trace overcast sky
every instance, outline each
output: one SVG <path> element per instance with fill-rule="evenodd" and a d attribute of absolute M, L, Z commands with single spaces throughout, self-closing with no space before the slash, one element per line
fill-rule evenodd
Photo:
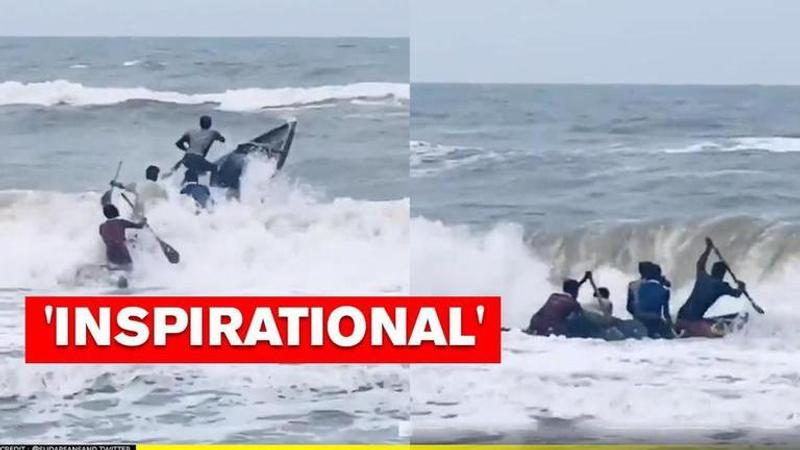
<path fill-rule="evenodd" d="M 794 0 L 432 0 L 410 0 L 412 81 L 492 82 L 711 84 L 800 84 L 800 1 Z"/>
<path fill-rule="evenodd" d="M 398 37 L 408 36 L 408 0 L 135 0 L 0 0 L 0 35 L 9 36 L 249 36 L 353 36 Z"/>

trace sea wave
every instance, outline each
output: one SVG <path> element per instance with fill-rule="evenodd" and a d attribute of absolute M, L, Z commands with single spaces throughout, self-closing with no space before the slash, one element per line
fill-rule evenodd
<path fill-rule="evenodd" d="M 477 147 L 467 147 L 438 144 L 413 140 L 410 143 L 410 173 L 412 177 L 421 177 L 432 176 L 461 167 L 477 164 L 482 162 L 503 160 L 505 156 L 498 152 Z"/>
<path fill-rule="evenodd" d="M 654 430 L 668 422 L 672 431 L 659 438 L 671 443 L 686 436 L 673 430 L 703 430 L 693 439 L 717 442 L 732 423 L 741 434 L 730 433 L 730 441 L 770 439 L 750 432 L 752 428 L 796 433 L 798 419 L 781 399 L 797 400 L 797 359 L 791 357 L 800 341 L 795 294 L 800 286 L 794 273 L 800 268 L 800 226 L 745 217 L 732 217 L 692 223 L 669 222 L 611 223 L 565 233 L 535 234 L 514 223 L 501 223 L 486 231 L 416 217 L 411 222 L 411 292 L 416 295 L 501 295 L 503 325 L 517 329 L 502 335 L 502 364 L 453 366 L 417 365 L 411 371 L 415 435 L 427 440 L 469 438 L 467 430 L 486 429 L 508 440 L 525 439 L 531 432 L 557 440 L 571 439 L 562 424 L 568 424 L 578 437 L 628 442 L 636 430 Z M 674 283 L 670 308 L 674 316 L 691 290 L 695 263 L 701 252 L 705 235 L 711 235 L 740 278 L 747 281 L 750 294 L 767 311 L 764 316 L 754 313 L 743 298 L 723 297 L 708 313 L 715 314 L 750 311 L 750 319 L 746 328 L 724 339 L 634 340 L 614 343 L 595 339 L 566 339 L 562 337 L 532 337 L 519 332 L 566 276 L 578 277 L 592 269 L 599 285 L 609 287 L 616 317 L 630 318 L 625 308 L 627 283 L 637 278 L 636 260 L 647 259 L 661 263 Z M 668 399 L 666 408 L 652 408 L 652 398 Z M 582 302 L 592 301 L 586 285 L 578 298 Z M 681 395 L 675 395 L 675 380 L 681 384 Z"/>
<path fill-rule="evenodd" d="M 185 430 L 195 425 L 204 430 L 192 437 L 214 442 L 306 439 L 310 428 L 315 436 L 334 441 L 359 441 L 361 434 L 388 441 L 395 440 L 397 423 L 407 421 L 408 383 L 405 370 L 398 366 L 265 366 L 73 365 L 30 365 L 24 363 L 24 295 L 28 292 L 66 294 L 121 293 L 100 280 L 83 280 L 76 277 L 78 267 L 103 263 L 104 254 L 97 226 L 102 222 L 98 192 L 70 193 L 40 191 L 0 190 L 0 244 L 3 269 L 0 273 L 0 398 L 3 410 L 21 412 L 0 424 L 0 434 L 21 442 L 34 438 L 58 441 L 79 432 L 83 440 L 97 441 L 105 439 L 180 442 L 188 438 Z M 381 202 L 322 197 L 306 186 L 274 173 L 274 164 L 256 159 L 248 164 L 244 177 L 241 202 L 224 200 L 220 195 L 212 212 L 197 214 L 189 199 L 175 194 L 179 177 L 164 180 L 171 198 L 147 211 L 152 228 L 182 254 L 180 264 L 168 265 L 149 231 L 139 232 L 131 249 L 134 265 L 130 287 L 139 293 L 225 295 L 323 295 L 408 294 L 408 199 Z M 299 430 L 285 429 L 286 416 L 310 424 Z M 156 423 L 138 417 L 170 417 Z M 115 198 L 125 216 L 130 210 Z M 215 426 L 201 426 L 211 416 Z M 134 418 L 124 411 L 141 410 Z M 37 426 L 35 436 L 26 430 Z"/>
<path fill-rule="evenodd" d="M 637 262 L 647 260 L 658 262 L 674 284 L 673 300 L 675 312 L 689 294 L 695 275 L 695 264 L 704 247 L 704 237 L 711 236 L 739 277 L 749 282 L 749 291 L 767 310 L 771 310 L 769 333 L 787 333 L 800 336 L 793 324 L 798 314 L 793 306 L 792 295 L 800 286 L 794 274 L 800 267 L 800 224 L 772 221 L 746 216 L 734 216 L 694 222 L 672 221 L 597 223 L 576 230 L 557 232 L 531 232 L 514 223 L 501 223 L 487 231 L 474 230 L 464 226 L 453 226 L 421 217 L 412 219 L 411 236 L 412 293 L 423 295 L 503 295 L 503 322 L 510 326 L 525 326 L 531 314 L 566 277 L 579 277 L 587 270 L 593 270 L 599 283 L 610 288 L 616 311 L 625 316 L 625 295 L 627 283 L 637 277 Z M 735 312 L 748 307 L 743 299 L 727 299 L 716 306 L 718 313 Z"/>
<path fill-rule="evenodd" d="M 408 291 L 408 199 L 379 202 L 345 198 L 323 199 L 306 186 L 297 185 L 281 176 L 269 180 L 268 164 L 253 161 L 245 175 L 241 202 L 220 199 L 212 213 L 196 215 L 193 207 L 184 196 L 172 195 L 169 201 L 155 206 L 148 214 L 149 221 L 162 237 L 182 253 L 181 264 L 167 264 L 149 233 L 141 233 L 132 253 L 136 267 L 132 276 L 132 286 L 150 286 L 179 292 L 251 292 L 263 294 L 357 294 L 402 293 Z M 96 229 L 103 219 L 99 206 L 99 193 L 88 192 L 79 194 L 36 191 L 0 191 L 0 244 L 7 267 L 0 274 L 0 287 L 68 290 L 87 287 L 75 275 L 82 265 L 104 263 L 103 246 Z M 170 192 L 177 193 L 177 184 Z"/>
<path fill-rule="evenodd" d="M 714 140 L 694 143 L 683 147 L 669 148 L 662 150 L 666 153 L 678 154 L 683 153 L 716 152 L 762 151 L 779 153 L 796 152 L 800 152 L 800 138 L 790 137 L 772 136 L 774 137 L 742 137 L 718 140 Z"/>
<path fill-rule="evenodd" d="M 0 105 L 36 105 L 43 106 L 66 105 L 78 106 L 111 105 L 137 100 L 179 104 L 217 104 L 219 110 L 232 111 L 250 111 L 268 108 L 277 108 L 291 106 L 299 106 L 342 101 L 391 99 L 408 100 L 410 96 L 409 85 L 403 83 L 365 82 L 342 85 L 330 85 L 311 87 L 258 88 L 232 89 L 215 93 L 187 93 L 153 90 L 143 87 L 93 87 L 65 80 L 44 81 L 46 82 L 23 83 L 15 81 L 7 81 L 0 83 Z"/>

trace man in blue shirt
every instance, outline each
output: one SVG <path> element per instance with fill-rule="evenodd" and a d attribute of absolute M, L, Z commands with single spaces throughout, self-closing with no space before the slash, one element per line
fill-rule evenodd
<path fill-rule="evenodd" d="M 198 183 L 198 176 L 196 172 L 192 170 L 187 170 L 185 177 L 185 183 L 180 193 L 189 196 L 194 199 L 198 206 L 205 209 L 208 205 L 210 198 L 210 191 L 208 187 Z"/>
<path fill-rule="evenodd" d="M 723 280 L 728 268 L 724 262 L 720 261 L 713 263 L 710 275 L 706 270 L 708 258 L 715 245 L 710 238 L 706 238 L 706 247 L 697 262 L 696 269 L 696 280 L 692 291 L 686 302 L 680 309 L 678 313 L 677 330 L 685 336 L 708 337 L 724 337 L 724 331 L 716 329 L 714 320 L 704 318 L 707 311 L 720 297 L 726 295 L 739 298 L 746 289 L 745 283 L 738 281 L 738 288 L 734 289 Z"/>
<path fill-rule="evenodd" d="M 649 264 L 644 269 L 643 278 L 638 286 L 637 299 L 634 312 L 634 318 L 645 325 L 649 337 L 670 339 L 675 336 L 672 330 L 672 321 L 669 309 L 670 292 L 665 285 L 665 280 L 661 272 L 661 268 L 656 264 Z"/>

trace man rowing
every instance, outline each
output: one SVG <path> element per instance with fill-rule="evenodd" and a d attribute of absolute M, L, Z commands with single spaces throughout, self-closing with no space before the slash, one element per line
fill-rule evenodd
<path fill-rule="evenodd" d="M 121 270 L 128 271 L 132 269 L 133 263 L 130 253 L 127 246 L 126 229 L 142 229 L 146 224 L 146 219 L 142 219 L 138 222 L 134 222 L 119 218 L 119 210 L 112 204 L 107 204 L 103 206 L 103 213 L 107 220 L 99 226 L 99 233 L 106 247 L 107 267 L 111 270 Z"/>
<path fill-rule="evenodd" d="M 562 292 L 552 293 L 544 304 L 531 318 L 527 332 L 531 334 L 546 336 L 549 335 L 566 335 L 568 330 L 568 322 L 570 316 L 582 314 L 582 308 L 577 299 L 580 288 L 580 286 L 589 278 L 585 276 L 581 282 L 574 279 L 565 279 L 562 285 Z"/>
<path fill-rule="evenodd" d="M 152 165 L 147 167 L 145 174 L 145 180 L 141 182 L 121 183 L 114 180 L 110 182 L 111 186 L 125 190 L 132 193 L 135 197 L 133 206 L 132 217 L 133 221 L 140 221 L 145 217 L 147 210 L 159 202 L 167 199 L 167 195 L 166 191 L 158 181 L 160 170 L 157 166 Z"/>
<path fill-rule="evenodd" d="M 713 319 L 705 319 L 705 314 L 720 297 L 725 296 L 740 297 L 746 290 L 746 283 L 737 281 L 737 288 L 733 288 L 723 280 L 729 269 L 726 263 L 722 261 L 715 262 L 712 266 L 710 274 L 706 271 L 707 262 L 714 245 L 710 238 L 706 238 L 706 247 L 696 263 L 696 280 L 692 292 L 684 305 L 679 309 L 676 329 L 683 337 L 721 337 L 725 335 L 725 330 L 720 328 Z"/>

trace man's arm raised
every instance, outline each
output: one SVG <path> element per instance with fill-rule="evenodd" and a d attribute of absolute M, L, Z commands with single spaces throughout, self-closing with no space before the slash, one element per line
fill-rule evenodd
<path fill-rule="evenodd" d="M 699 258 L 697 262 L 696 270 L 698 275 L 702 273 L 706 273 L 706 268 L 708 259 L 711 252 L 714 246 L 712 241 L 710 238 L 706 237 L 705 241 L 706 245 L 705 249 Z"/>

